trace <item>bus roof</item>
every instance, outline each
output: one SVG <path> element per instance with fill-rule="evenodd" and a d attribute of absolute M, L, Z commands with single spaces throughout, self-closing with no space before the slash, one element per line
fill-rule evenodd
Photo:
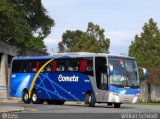
<path fill-rule="evenodd" d="M 83 52 L 74 52 L 72 53 L 56 53 L 51 56 L 34 56 L 30 57 L 32 56 L 28 57 L 30 56 L 24 57 L 14 57 L 13 60 L 34 60 L 45 59 L 60 58 L 67 58 L 82 57 L 90 57 L 101 56 L 116 57 L 122 57 L 126 58 L 135 59 L 135 58 L 129 56 L 123 55 L 110 54 L 104 53 L 97 53 Z"/>

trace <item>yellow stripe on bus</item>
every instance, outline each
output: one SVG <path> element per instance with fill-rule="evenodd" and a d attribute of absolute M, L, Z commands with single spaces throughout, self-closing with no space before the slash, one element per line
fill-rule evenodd
<path fill-rule="evenodd" d="M 31 92 L 33 88 L 38 77 L 41 72 L 45 67 L 47 65 L 55 59 L 52 59 L 48 61 L 39 69 L 34 78 L 32 81 L 29 91 L 29 98 L 31 98 Z"/>

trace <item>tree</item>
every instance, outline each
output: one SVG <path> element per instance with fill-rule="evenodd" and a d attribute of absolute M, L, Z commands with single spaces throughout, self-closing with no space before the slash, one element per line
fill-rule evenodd
<path fill-rule="evenodd" d="M 155 82 L 160 82 L 155 80 L 159 80 L 158 78 L 154 78 L 154 77 L 158 77 L 159 76 L 158 69 L 160 61 L 160 31 L 157 26 L 157 24 L 152 18 L 150 19 L 149 19 L 148 23 L 145 23 L 142 29 L 143 29 L 143 32 L 139 35 L 141 36 L 136 35 L 135 38 L 135 39 L 131 44 L 129 48 L 129 55 L 135 57 L 137 60 L 139 66 L 142 67 L 146 67 L 148 71 L 148 79 L 147 77 L 145 81 L 148 83 L 148 92 L 150 93 L 150 84 L 155 84 Z M 149 102 L 151 99 L 150 94 L 149 95 Z M 154 79 L 153 81 L 153 77 Z M 155 71 L 157 72 L 154 72 Z"/>
<path fill-rule="evenodd" d="M 90 23 L 89 21 L 87 30 L 85 32 L 78 30 L 74 31 L 68 30 L 64 33 L 63 32 L 62 38 L 62 42 L 59 42 L 58 48 L 62 48 L 63 45 L 63 47 L 65 52 L 96 52 L 108 52 L 109 47 L 110 43 L 110 41 L 107 37 L 106 39 L 104 34 L 105 30 L 100 28 L 100 26 L 96 25 L 94 25 L 91 21 Z"/>
<path fill-rule="evenodd" d="M 57 52 L 62 53 L 66 50 L 65 49 L 63 45 L 61 41 L 60 43 L 59 41 L 58 46 L 59 51 Z"/>
<path fill-rule="evenodd" d="M 95 44 L 94 45 L 98 47 L 99 49 L 96 50 L 99 52 L 110 52 L 108 51 L 110 43 L 110 39 L 106 38 L 105 37 L 104 33 L 105 31 L 102 27 L 102 30 L 99 25 L 95 25 L 91 22 L 88 23 L 87 34 L 89 35 L 90 41 L 91 41 Z"/>
<path fill-rule="evenodd" d="M 134 56 L 136 58 L 139 65 L 139 66 L 144 67 L 146 67 L 150 72 L 151 68 L 156 67 L 159 65 L 160 59 L 160 31 L 157 26 L 157 23 L 153 21 L 152 17 L 147 24 L 146 22 L 145 25 L 143 27 L 143 32 L 139 35 L 141 36 L 136 35 L 135 38 L 135 39 L 131 44 L 129 48 L 129 54 L 130 56 Z"/>
<path fill-rule="evenodd" d="M 159 66 L 153 67 L 150 71 L 148 75 L 147 79 L 151 79 L 147 81 L 158 86 L 160 85 L 160 64 Z"/>
<path fill-rule="evenodd" d="M 79 30 L 73 31 L 67 30 L 64 34 L 63 32 L 62 39 L 61 46 L 62 44 L 64 48 L 67 48 L 64 50 L 68 50 L 67 51 L 71 49 L 76 43 L 77 42 L 77 38 L 79 38 L 83 33 L 83 32 Z"/>
<path fill-rule="evenodd" d="M 19 47 L 20 49 L 19 53 L 24 56 L 26 48 L 31 48 L 39 50 L 46 51 L 46 47 L 44 44 L 43 40 L 50 32 L 51 28 L 54 24 L 54 20 L 53 20 L 46 14 L 47 12 L 41 3 L 41 0 L 1 0 L 0 5 L 0 40 L 3 40 L 9 43 L 11 43 Z"/>

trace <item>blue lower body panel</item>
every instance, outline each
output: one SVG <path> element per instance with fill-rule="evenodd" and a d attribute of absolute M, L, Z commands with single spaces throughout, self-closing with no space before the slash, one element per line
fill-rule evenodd
<path fill-rule="evenodd" d="M 82 74 L 83 73 L 73 72 L 66 73 L 64 72 L 57 72 L 53 73 L 40 73 L 35 83 L 34 88 L 37 89 L 38 93 L 38 98 L 41 99 L 46 99 L 65 100 L 82 101 L 84 100 L 86 91 L 89 90 L 93 91 L 93 89 L 88 75 Z M 21 97 L 23 89 L 25 88 L 29 90 L 30 86 L 35 75 L 34 73 L 28 74 L 30 73 L 16 73 L 18 74 L 14 74 L 13 78 L 11 78 L 12 82 L 11 87 L 11 91 L 10 95 L 16 97 Z M 25 80 L 27 81 L 24 81 L 26 77 L 30 78 Z"/>

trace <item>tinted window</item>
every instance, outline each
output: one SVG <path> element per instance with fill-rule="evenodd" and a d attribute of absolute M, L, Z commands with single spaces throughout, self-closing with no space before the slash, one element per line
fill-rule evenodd
<path fill-rule="evenodd" d="M 79 71 L 79 60 L 77 59 L 72 59 L 68 61 L 67 64 L 67 71 Z"/>
<path fill-rule="evenodd" d="M 65 71 L 65 69 L 66 63 L 65 65 L 66 61 L 60 60 L 56 62 L 58 63 L 57 64 L 56 71 Z"/>
<path fill-rule="evenodd" d="M 79 72 L 89 75 L 93 76 L 93 58 L 74 58 L 70 59 L 57 59 L 45 66 L 45 68 L 40 72 L 56 72 L 60 71 L 61 73 L 61 71 L 66 72 L 64 71 L 69 72 Z M 24 72 L 36 72 L 49 60 L 39 60 L 41 61 L 33 60 L 22 60 L 24 61 L 19 60 L 15 61 L 17 60 L 13 61 L 13 65 L 12 70 L 13 73 Z"/>
<path fill-rule="evenodd" d="M 39 70 L 40 66 L 40 62 L 38 61 L 22 60 L 24 61 L 20 60 L 15 60 L 14 62 L 13 60 L 12 71 L 14 73 L 22 73 L 33 72 L 37 72 Z"/>
<path fill-rule="evenodd" d="M 15 60 L 14 59 L 12 66 L 12 71 L 13 73 L 17 73 L 20 72 L 21 65 L 21 61 Z"/>
<path fill-rule="evenodd" d="M 27 61 L 22 61 L 21 64 L 21 72 L 30 72 L 30 70 L 31 62 Z"/>
<path fill-rule="evenodd" d="M 80 62 L 80 67 L 79 71 L 88 75 L 94 76 L 93 75 L 93 58 L 83 58 L 85 59 L 81 59 Z"/>

